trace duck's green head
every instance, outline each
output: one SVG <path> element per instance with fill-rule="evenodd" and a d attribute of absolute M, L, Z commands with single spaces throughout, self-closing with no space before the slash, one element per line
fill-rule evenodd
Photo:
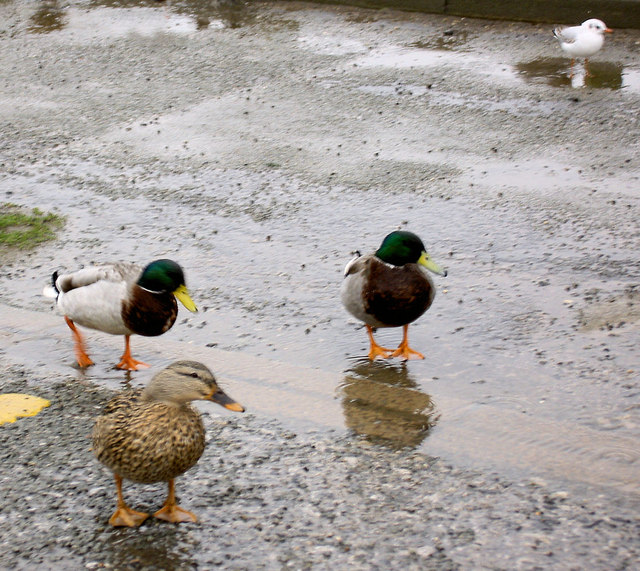
<path fill-rule="evenodd" d="M 145 267 L 137 283 L 140 286 L 150 291 L 157 292 L 171 292 L 189 311 L 196 312 L 197 308 L 192 300 L 186 287 L 183 271 L 179 264 L 169 259 L 160 259 L 152 262 Z"/>
<path fill-rule="evenodd" d="M 416 263 L 421 265 L 433 272 L 440 275 L 446 276 L 447 272 L 435 263 L 430 257 L 421 239 L 414 233 L 407 231 L 394 231 L 386 236 L 381 245 L 375 254 L 378 258 L 387 263 L 396 266 L 402 266 L 409 263 Z"/>

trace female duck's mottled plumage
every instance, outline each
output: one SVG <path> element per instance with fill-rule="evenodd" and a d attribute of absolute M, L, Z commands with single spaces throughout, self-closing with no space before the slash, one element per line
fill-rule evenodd
<path fill-rule="evenodd" d="M 425 358 L 422 355 L 408 346 L 408 326 L 430 308 L 435 295 L 435 286 L 421 266 L 438 274 L 447 275 L 444 271 L 431 260 L 420 238 L 411 232 L 397 231 L 386 236 L 378 250 L 374 254 L 356 257 L 347 264 L 341 292 L 342 301 L 346 309 L 355 317 L 366 324 L 370 342 L 369 358 L 373 360 L 377 357 Z M 378 345 L 373 338 L 373 328 L 404 327 L 402 342 L 396 350 L 387 349 Z"/>
<path fill-rule="evenodd" d="M 83 339 L 75 324 L 112 334 L 125 336 L 125 351 L 117 368 L 135 370 L 149 366 L 132 358 L 129 345 L 130 335 L 156 336 L 164 333 L 174 325 L 178 312 L 176 297 L 189 311 L 198 311 L 188 293 L 182 268 L 172 260 L 162 259 L 150 263 L 144 269 L 134 264 L 119 263 L 88 267 L 72 273 L 60 275 L 55 271 L 52 280 L 52 288 L 45 289 L 45 295 L 56 298 L 58 308 L 64 316 L 74 335 L 76 357 L 80 367 L 87 367 L 93 364 L 86 351 Z"/>
<path fill-rule="evenodd" d="M 243 407 L 231 399 L 219 388 L 211 371 L 201 363 L 190 361 L 177 361 L 153 377 L 146 388 L 123 392 L 110 400 L 96 421 L 93 432 L 93 451 L 98 460 L 114 472 L 118 495 L 118 508 L 110 520 L 111 525 L 137 526 L 149 515 L 129 508 L 123 500 L 121 487 L 123 479 L 141 483 L 168 482 L 169 492 L 164 507 L 154 515 L 159 518 L 174 522 L 196 520 L 194 515 L 176 505 L 174 489 L 174 479 L 195 465 L 203 453 L 205 446 L 205 431 L 200 414 L 188 404 L 194 400 L 211 400 L 231 410 L 242 412 Z"/>

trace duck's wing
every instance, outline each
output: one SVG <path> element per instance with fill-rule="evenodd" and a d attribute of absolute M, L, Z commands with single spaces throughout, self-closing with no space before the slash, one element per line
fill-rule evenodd
<path fill-rule="evenodd" d="M 554 29 L 553 32 L 554 35 L 560 42 L 569 44 L 573 43 L 577 40 L 578 34 L 582 27 L 576 26 L 569 27 L 559 26 Z"/>
<path fill-rule="evenodd" d="M 135 413 L 142 393 L 142 389 L 134 389 L 121 392 L 108 401 L 101 412 L 100 416 L 96 418 L 92 434 L 94 454 L 102 461 L 105 454 L 109 454 L 108 450 L 118 443 L 118 433 L 122 439 L 122 431 Z"/>
<path fill-rule="evenodd" d="M 55 287 L 59 292 L 64 293 L 102 281 L 115 282 L 125 282 L 127 285 L 136 281 L 142 270 L 137 264 L 123 263 L 116 263 L 114 264 L 106 264 L 98 266 L 91 266 L 71 273 L 58 275 L 55 281 Z"/>
<path fill-rule="evenodd" d="M 138 388 L 136 389 L 127 390 L 120 393 L 107 402 L 102 411 L 102 416 L 113 414 L 126 414 L 130 412 L 140 401 L 143 389 Z"/>

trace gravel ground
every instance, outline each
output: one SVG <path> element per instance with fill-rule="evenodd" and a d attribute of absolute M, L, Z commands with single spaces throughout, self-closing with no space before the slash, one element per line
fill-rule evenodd
<path fill-rule="evenodd" d="M 510 481 L 497 475 L 457 469 L 439 460 L 410 450 L 394 450 L 324 432 L 297 434 L 268 419 L 250 414 L 223 417 L 204 412 L 209 444 L 199 464 L 176 482 L 180 502 L 200 516 L 200 523 L 176 526 L 153 520 L 136 529 L 113 529 L 106 523 L 115 506 L 115 487 L 109 473 L 92 458 L 89 437 L 94 415 L 113 393 L 73 379 L 37 378 L 21 368 L 5 368 L 0 385 L 2 392 L 29 392 L 52 400 L 52 405 L 36 416 L 3 426 L 3 443 L 0 453 L 3 500 L 0 509 L 0 560 L 9 569 L 205 569 L 217 566 L 236 569 L 634 569 L 640 556 L 639 499 L 593 488 L 579 493 L 538 481 Z M 125 485 L 125 495 L 133 507 L 148 511 L 159 509 L 166 492 L 163 486 Z"/>
<path fill-rule="evenodd" d="M 640 298 L 637 287 L 640 73 L 638 31 L 617 30 L 592 63 L 593 78 L 577 72 L 572 79 L 547 26 L 284 4 L 173 2 L 170 9 L 151 1 L 71 1 L 66 4 L 0 1 L 0 180 L 4 200 L 57 211 L 68 217 L 62 238 L 26 255 L 1 259 L 0 304 L 26 310 L 27 320 L 52 309 L 39 295 L 51 271 L 103 260 L 179 256 L 202 312 L 181 318 L 166 338 L 233 353 L 340 373 L 350 382 L 354 356 L 363 354 L 365 338 L 335 300 L 342 268 L 353 248 L 373 248 L 390 225 L 425 229 L 432 254 L 451 271 L 424 326 L 411 327 L 416 349 L 428 348 L 430 360 L 384 373 L 436 405 L 459 398 L 460 407 L 437 409 L 437 430 L 417 449 L 384 447 L 345 432 L 295 430 L 276 414 L 205 415 L 210 443 L 199 465 L 177 482 L 181 502 L 200 516 L 201 523 L 175 526 L 152 520 L 135 530 L 113 530 L 106 523 L 115 503 L 115 484 L 90 453 L 91 420 L 112 393 L 96 370 L 82 380 L 61 372 L 72 351 L 66 330 L 64 344 L 3 326 L 0 356 L 0 392 L 24 391 L 51 399 L 52 405 L 36 416 L 1 426 L 0 566 L 15 569 L 207 569 L 218 565 L 233 569 L 634 569 L 640 556 L 638 479 L 626 478 L 627 496 L 596 476 L 592 485 L 530 477 L 537 457 L 517 460 L 532 442 L 542 466 L 581 456 L 598 464 L 598 475 L 622 465 L 628 474 L 640 463 L 636 442 L 639 432 L 637 349 L 640 339 Z M 424 450 L 457 423 L 484 448 L 465 465 L 432 457 Z M 126 486 L 131 505 L 151 512 L 165 500 L 162 486 Z M 520 472 L 493 472 L 493 455 L 513 459 Z M 101 365 L 112 353 L 93 340 Z M 445 438 L 453 458 L 462 444 Z M 601 450 L 596 435 L 613 444 Z M 479 424 L 491 416 L 491 431 Z M 314 388 L 311 375 L 301 390 Z"/>

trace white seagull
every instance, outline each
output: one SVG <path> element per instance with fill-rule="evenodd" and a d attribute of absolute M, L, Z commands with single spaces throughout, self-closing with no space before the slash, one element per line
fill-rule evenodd
<path fill-rule="evenodd" d="M 603 21 L 596 19 L 588 19 L 579 26 L 565 27 L 556 27 L 553 31 L 554 36 L 557 38 L 563 51 L 571 56 L 571 67 L 575 58 L 584 58 L 585 62 L 585 70 L 589 58 L 595 54 L 602 48 L 604 41 L 604 34 L 612 32 Z"/>

